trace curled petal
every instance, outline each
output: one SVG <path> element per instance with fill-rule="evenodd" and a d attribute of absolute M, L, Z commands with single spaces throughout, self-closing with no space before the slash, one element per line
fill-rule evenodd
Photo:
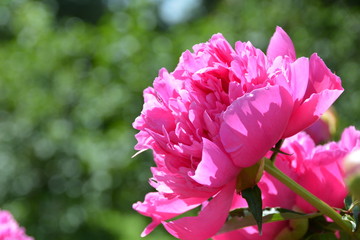
<path fill-rule="evenodd" d="M 304 102 L 296 109 L 295 108 L 290 120 L 291 124 L 288 125 L 283 137 L 285 138 L 293 135 L 300 131 L 301 131 L 308 127 L 316 121 L 335 101 L 343 91 L 340 79 L 328 69 L 323 61 L 315 54 L 313 54 L 310 59 L 309 73 L 310 71 L 309 80 L 306 92 L 303 99 Z"/>
<path fill-rule="evenodd" d="M 267 55 L 270 59 L 274 59 L 279 56 L 285 57 L 286 56 L 290 57 L 290 58 L 293 62 L 296 58 L 296 55 L 294 46 L 292 41 L 285 31 L 280 27 L 278 25 L 275 32 L 270 41 L 267 51 Z"/>
<path fill-rule="evenodd" d="M 313 93 L 317 93 L 323 91 L 327 89 L 334 90 L 340 90 L 341 92 L 344 90 L 341 85 L 341 81 L 339 77 L 332 73 L 327 67 L 321 58 L 315 53 L 310 57 L 310 63 L 309 61 L 310 66 L 309 69 L 310 73 L 309 77 L 310 77 L 307 90 L 305 97 L 305 98 L 309 98 Z"/>
<path fill-rule="evenodd" d="M 289 137 L 308 127 L 318 119 L 333 103 L 340 95 L 342 92 L 342 90 L 325 90 L 321 92 L 311 95 L 309 99 L 305 100 L 299 107 L 292 115 L 290 119 L 291 124 L 288 125 L 284 133 L 284 138 Z"/>

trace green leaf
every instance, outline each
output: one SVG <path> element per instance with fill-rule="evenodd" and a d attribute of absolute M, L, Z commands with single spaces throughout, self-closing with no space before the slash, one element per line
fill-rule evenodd
<path fill-rule="evenodd" d="M 306 214 L 286 209 L 280 208 L 265 208 L 262 212 L 262 223 L 267 223 L 287 220 L 298 219 L 308 219 L 323 215 L 320 213 L 312 213 Z M 236 209 L 230 212 L 230 216 L 229 219 L 218 233 L 219 234 L 250 226 L 256 225 L 257 221 L 254 218 L 249 209 L 245 208 L 239 208 L 241 209 Z"/>
<path fill-rule="evenodd" d="M 255 220 L 258 227 L 259 234 L 261 235 L 262 233 L 262 203 L 261 192 L 260 188 L 256 185 L 254 187 L 248 188 L 242 191 L 242 196 L 247 202 L 249 207 L 249 211 L 251 212 Z"/>

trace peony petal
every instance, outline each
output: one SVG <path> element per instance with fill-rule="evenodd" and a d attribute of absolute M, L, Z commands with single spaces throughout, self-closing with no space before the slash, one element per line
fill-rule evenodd
<path fill-rule="evenodd" d="M 292 61 L 296 60 L 296 55 L 294 46 L 291 39 L 290 38 L 287 34 L 281 27 L 277 26 L 275 32 L 270 41 L 267 51 L 267 55 L 270 59 L 274 59 L 279 56 L 286 57 L 284 56 L 289 56 Z"/>
<path fill-rule="evenodd" d="M 339 145 L 344 149 L 348 151 L 352 151 L 355 148 L 360 148 L 360 131 L 356 130 L 357 129 L 353 126 L 350 126 L 344 130 L 341 136 L 341 140 L 339 141 Z"/>
<path fill-rule="evenodd" d="M 303 57 L 298 59 L 294 62 L 290 64 L 290 82 L 289 82 L 295 104 L 294 108 L 297 107 L 296 105 L 301 103 L 306 92 L 308 86 L 309 78 L 309 62 L 308 58 Z"/>
<path fill-rule="evenodd" d="M 284 138 L 291 136 L 296 133 L 303 130 L 308 127 L 316 121 L 334 102 L 340 95 L 343 91 L 341 84 L 340 78 L 334 74 L 327 68 L 325 64 L 317 55 L 318 54 L 313 54 L 310 59 L 310 66 L 309 71 L 310 71 L 308 87 L 304 96 L 304 101 L 299 108 L 294 110 L 294 112 L 291 117 L 290 122 L 284 134 Z"/>
<path fill-rule="evenodd" d="M 334 168 L 339 168 L 339 166 L 333 163 L 331 167 L 330 166 L 309 169 L 303 174 L 299 177 L 297 182 L 321 200 L 325 202 L 331 206 L 331 207 L 342 208 L 344 207 L 343 199 L 347 196 L 347 191 L 344 183 L 342 178 L 340 178 L 334 174 Z M 317 210 L 314 207 L 302 198 L 299 196 L 297 196 L 297 201 L 296 205 L 300 207 L 304 212 L 313 212 Z"/>
<path fill-rule="evenodd" d="M 254 164 L 260 159 L 279 141 L 288 122 L 292 109 L 292 98 L 289 94 L 283 87 L 274 86 L 264 88 L 255 90 L 251 93 L 239 98 L 232 103 L 223 114 L 223 122 L 220 128 L 220 137 L 225 150 L 229 153 L 234 164 L 239 167 L 248 167 Z"/>
<path fill-rule="evenodd" d="M 310 66 L 309 71 L 310 71 L 308 88 L 304 98 L 305 99 L 309 98 L 313 93 L 318 93 L 322 91 L 327 89 L 334 90 L 343 90 L 340 78 L 331 72 L 327 67 L 321 58 L 315 53 L 310 57 Z"/>
<path fill-rule="evenodd" d="M 202 50 L 206 52 L 208 51 L 208 54 L 215 58 L 217 60 L 214 62 L 229 63 L 233 60 L 232 54 L 233 56 L 234 52 L 234 51 L 232 47 L 229 43 L 220 32 L 212 36 L 208 43 L 206 48 L 204 49 L 198 48 L 197 45 L 193 47 L 194 51 L 197 53 Z M 213 64 L 213 62 L 208 62 L 209 65 Z"/>
<path fill-rule="evenodd" d="M 168 222 L 162 222 L 167 231 L 177 238 L 184 240 L 205 240 L 215 235 L 225 222 L 232 202 L 232 198 L 234 193 L 235 187 L 235 182 L 231 182 L 223 188 L 201 211 L 198 216 L 192 217 L 184 217 L 180 219 L 174 221 Z"/>
<path fill-rule="evenodd" d="M 200 204 L 207 199 L 195 198 L 179 199 L 175 197 L 173 198 L 166 198 L 163 194 L 156 192 L 151 192 L 146 195 L 144 202 L 138 202 L 133 205 L 133 209 L 146 216 L 151 217 L 153 221 L 145 228 L 141 236 L 143 237 L 147 235 L 153 231 L 162 221 L 167 220 L 192 209 L 200 205 Z"/>
<path fill-rule="evenodd" d="M 183 81 L 175 79 L 173 75 L 169 74 L 167 70 L 165 68 L 161 68 L 159 72 L 159 76 L 155 79 L 153 84 L 155 91 L 157 100 L 161 103 L 169 104 L 169 99 L 178 97 L 179 95 L 178 91 L 179 92 L 183 87 Z"/>
<path fill-rule="evenodd" d="M 278 221 L 280 222 L 275 222 L 263 224 L 263 228 L 262 235 L 261 234 L 260 236 L 258 231 L 257 226 L 252 226 L 243 228 L 215 236 L 211 239 L 216 240 L 235 240 L 239 239 L 248 240 L 274 240 L 281 230 L 288 226 L 288 222 L 286 221 Z"/>
<path fill-rule="evenodd" d="M 308 99 L 302 104 L 299 107 L 292 115 L 289 122 L 290 123 L 284 133 L 283 138 L 289 137 L 303 130 L 308 127 L 312 124 L 319 119 L 319 118 L 334 102 L 340 95 L 344 91 L 340 90 L 325 90 L 321 92 L 311 95 L 309 99 Z"/>
<path fill-rule="evenodd" d="M 195 181 L 203 185 L 216 188 L 224 185 L 236 177 L 240 170 L 240 168 L 236 167 L 226 153 L 225 153 L 214 143 L 209 140 L 204 138 L 203 141 L 203 146 L 202 159 L 197 168 L 194 175 L 190 177 L 195 180 Z"/>

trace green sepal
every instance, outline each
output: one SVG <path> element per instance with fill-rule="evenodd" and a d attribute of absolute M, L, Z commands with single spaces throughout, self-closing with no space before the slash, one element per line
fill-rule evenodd
<path fill-rule="evenodd" d="M 245 168 L 242 169 L 238 175 L 236 181 L 236 192 L 240 194 L 243 190 L 251 188 L 255 186 L 260 180 L 263 174 L 264 170 L 265 159 L 263 158 L 253 165 L 249 167 Z"/>
<path fill-rule="evenodd" d="M 298 212 L 291 210 L 280 208 L 265 208 L 262 212 L 262 223 L 268 223 L 280 221 L 300 219 L 309 219 L 317 217 L 323 215 L 319 212 L 306 214 Z M 229 218 L 222 228 L 218 233 L 219 234 L 250 226 L 257 225 L 257 223 L 252 214 L 248 208 L 240 208 L 234 210 L 229 213 Z"/>

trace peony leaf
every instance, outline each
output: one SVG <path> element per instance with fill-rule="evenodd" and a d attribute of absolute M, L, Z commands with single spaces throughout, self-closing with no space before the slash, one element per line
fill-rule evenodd
<path fill-rule="evenodd" d="M 254 186 L 246 189 L 241 192 L 243 198 L 246 200 L 249 207 L 249 211 L 251 212 L 258 227 L 259 234 L 261 235 L 262 233 L 262 204 L 261 189 L 256 185 Z"/>
<path fill-rule="evenodd" d="M 280 208 L 265 208 L 262 212 L 262 223 L 267 223 L 287 220 L 298 219 L 308 219 L 323 215 L 317 212 L 313 213 L 306 214 L 286 209 Z M 230 212 L 230 216 L 228 221 L 224 225 L 220 231 L 216 234 L 220 234 L 238 229 L 250 226 L 256 225 L 257 223 L 253 216 L 248 208 L 240 208 L 234 210 Z"/>

